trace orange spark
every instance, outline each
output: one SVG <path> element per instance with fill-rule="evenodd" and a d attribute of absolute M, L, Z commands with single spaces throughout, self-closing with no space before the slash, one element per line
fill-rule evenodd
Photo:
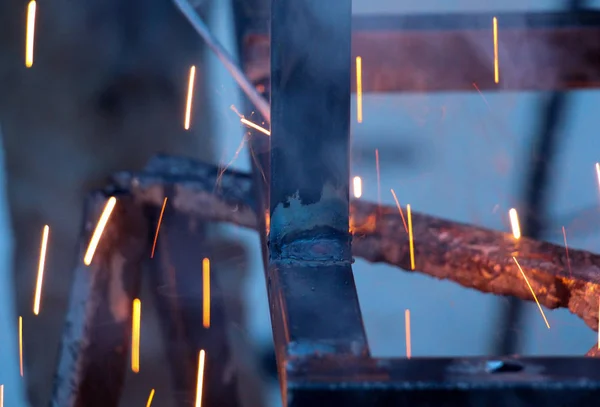
<path fill-rule="evenodd" d="M 362 181 L 361 177 L 357 176 L 356 175 L 353 179 L 353 189 L 354 197 L 356 198 L 360 198 L 362 195 Z"/>
<path fill-rule="evenodd" d="M 196 69 L 194 65 L 190 69 L 188 85 L 188 89 L 186 106 L 184 124 L 184 129 L 188 131 L 190 127 L 191 115 L 192 104 L 193 98 L 193 92 L 195 77 L 195 73 Z"/>
<path fill-rule="evenodd" d="M 260 126 L 242 117 L 240 120 L 241 122 L 247 126 L 255 129 L 269 136 L 271 135 L 271 132 Z"/>
<path fill-rule="evenodd" d="M 598 316 L 599 314 L 598 321 L 598 348 L 600 351 L 600 297 L 599 299 L 599 311 Z"/>
<path fill-rule="evenodd" d="M 151 258 L 155 257 L 154 256 L 158 236 L 164 212 L 166 207 L 167 201 L 167 197 L 165 197 L 163 203 L 159 217 L 156 230 L 151 253 Z"/>
<path fill-rule="evenodd" d="M 152 403 L 153 398 L 155 393 L 155 389 L 151 389 L 151 391 L 148 398 L 147 402 L 146 407 L 150 407 Z"/>
<path fill-rule="evenodd" d="M 517 265 L 526 283 L 529 288 L 538 307 L 548 329 L 550 329 L 550 326 L 536 295 L 525 274 L 517 260 L 513 255 L 513 259 Z"/>
<path fill-rule="evenodd" d="M 377 181 L 378 201 L 378 208 L 381 208 L 381 188 L 380 173 L 379 156 L 378 149 L 375 149 L 376 165 Z"/>
<path fill-rule="evenodd" d="M 0 385 L 0 407 L 4 407 L 4 385 Z"/>
<path fill-rule="evenodd" d="M 406 350 L 406 355 L 409 360 L 411 357 L 411 333 L 410 324 L 411 326 L 410 319 L 410 310 L 406 308 L 405 313 L 405 328 Z"/>
<path fill-rule="evenodd" d="M 210 261 L 208 258 L 204 258 L 202 264 L 203 286 L 203 325 L 206 329 L 210 327 L 210 304 L 211 300 L 210 285 Z"/>
<path fill-rule="evenodd" d="M 18 328 L 19 332 L 18 331 L 19 347 L 19 358 L 20 374 L 22 378 L 24 374 L 23 365 L 23 345 L 22 341 L 23 337 L 23 329 L 22 316 L 19 316 L 18 324 Z"/>
<path fill-rule="evenodd" d="M 201 407 L 202 401 L 203 379 L 204 374 L 205 356 L 205 351 L 200 349 L 199 356 L 197 382 L 196 394 L 195 407 Z"/>
<path fill-rule="evenodd" d="M 137 298 L 133 300 L 132 327 L 131 352 L 131 368 L 134 373 L 138 373 L 140 369 L 140 338 L 141 316 L 141 301 Z"/>
<path fill-rule="evenodd" d="M 566 235 L 566 231 L 564 226 L 563 225 L 562 229 L 564 240 L 566 252 L 568 267 L 571 278 L 572 276 L 572 274 L 570 260 L 567 242 Z"/>
<path fill-rule="evenodd" d="M 362 101 L 362 57 L 356 57 L 356 81 L 357 103 L 357 122 L 361 124 L 363 120 Z"/>
<path fill-rule="evenodd" d="M 515 239 L 519 239 L 521 236 L 519 221 L 517 212 L 515 208 L 511 208 L 509 211 L 509 216 L 511 224 L 512 232 Z"/>
<path fill-rule="evenodd" d="M 86 252 L 84 258 L 84 264 L 88 267 L 91 263 L 94 255 L 98 245 L 103 232 L 111 214 L 116 204 L 116 197 L 110 197 L 107 202 L 96 227 L 94 231 Z"/>
<path fill-rule="evenodd" d="M 596 169 L 597 178 L 599 186 L 600 189 L 600 163 L 596 163 L 595 165 Z"/>
<path fill-rule="evenodd" d="M 409 238 L 410 258 L 411 266 L 411 270 L 415 270 L 415 261 L 414 248 L 413 233 L 412 222 L 411 209 L 410 204 L 407 204 L 408 227 Z"/>
<path fill-rule="evenodd" d="M 475 82 L 472 83 L 472 84 L 478 92 L 479 94 L 482 98 L 484 102 L 487 106 L 489 109 L 490 107 L 486 99 Z"/>
<path fill-rule="evenodd" d="M 35 32 L 36 6 L 36 0 L 31 0 L 28 5 L 27 12 L 26 35 L 25 63 L 27 68 L 32 67 L 34 58 L 34 36 Z"/>
<path fill-rule="evenodd" d="M 391 192 L 392 194 L 403 222 L 406 231 L 408 234 L 408 229 L 404 216 L 402 209 L 395 193 L 393 189 L 391 189 Z"/>
<path fill-rule="evenodd" d="M 497 18 L 493 16 L 493 28 L 494 50 L 494 80 L 497 85 L 499 82 L 499 69 L 498 46 L 498 29 Z"/>
<path fill-rule="evenodd" d="M 34 302 L 33 311 L 35 315 L 39 315 L 40 307 L 43 277 L 48 240 L 49 234 L 49 226 L 45 225 L 43 229 L 41 246 L 40 250 L 40 254 L 37 279 L 35 293 L 34 298 Z"/>

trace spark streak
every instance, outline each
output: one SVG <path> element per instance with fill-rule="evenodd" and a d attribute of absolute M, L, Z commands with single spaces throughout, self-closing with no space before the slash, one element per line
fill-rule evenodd
<path fill-rule="evenodd" d="M 411 349 L 411 331 L 410 314 L 410 310 L 406 308 L 405 313 L 405 331 L 406 349 L 406 353 L 407 359 L 410 359 L 412 354 Z"/>
<path fill-rule="evenodd" d="M 600 189 L 600 163 L 596 163 L 595 165 L 596 169 L 596 173 L 599 187 Z"/>
<path fill-rule="evenodd" d="M 116 197 L 110 197 L 106 204 L 95 229 L 91 239 L 84 257 L 84 263 L 87 267 L 91 264 L 94 255 L 103 232 L 111 214 L 116 204 Z"/>
<path fill-rule="evenodd" d="M 210 327 L 211 296 L 210 283 L 210 261 L 208 258 L 204 258 L 202 264 L 203 286 L 203 325 L 206 329 Z"/>
<path fill-rule="evenodd" d="M 570 260 L 568 247 L 566 235 L 566 231 L 564 226 L 563 225 L 562 229 L 564 240 L 565 247 L 566 251 L 567 262 L 570 275 L 572 278 L 572 274 Z"/>
<path fill-rule="evenodd" d="M 599 321 L 598 328 L 598 348 L 600 351 L 600 297 L 599 299 L 599 304 L 598 323 Z"/>
<path fill-rule="evenodd" d="M 156 230 L 151 253 L 151 258 L 155 257 L 154 256 L 156 246 L 159 232 L 161 225 L 163 217 L 167 202 L 167 197 L 165 197 L 163 203 L 159 217 Z"/>
<path fill-rule="evenodd" d="M 195 407 L 201 407 L 202 403 L 203 381 L 204 372 L 205 358 L 205 351 L 200 349 L 199 356 L 198 368 L 197 381 L 196 396 L 195 403 Z"/>
<path fill-rule="evenodd" d="M 268 130 L 242 117 L 240 120 L 241 122 L 247 126 L 255 129 L 269 136 L 271 135 L 271 132 Z"/>
<path fill-rule="evenodd" d="M 0 385 L 0 407 L 4 407 L 4 385 Z"/>
<path fill-rule="evenodd" d="M 357 104 L 357 122 L 361 124 L 363 120 L 362 97 L 362 57 L 356 57 L 356 82 Z"/>
<path fill-rule="evenodd" d="M 413 233 L 412 222 L 411 209 L 410 204 L 407 204 L 408 227 L 409 238 L 410 258 L 411 266 L 411 270 L 415 270 L 415 261 L 414 248 Z"/>
<path fill-rule="evenodd" d="M 195 73 L 196 69 L 194 65 L 190 69 L 188 85 L 188 89 L 186 107 L 185 113 L 184 128 L 185 130 L 189 130 L 190 126 L 191 116 L 192 103 L 193 99 L 193 93 L 195 77 Z"/>
<path fill-rule="evenodd" d="M 376 165 L 377 181 L 378 201 L 378 209 L 382 208 L 381 207 L 381 186 L 380 173 L 379 154 L 378 149 L 375 149 Z"/>
<path fill-rule="evenodd" d="M 362 195 L 362 181 L 361 177 L 357 176 L 356 175 L 353 179 L 353 189 L 354 197 L 356 198 L 360 198 Z"/>
<path fill-rule="evenodd" d="M 34 40 L 35 32 L 36 6 L 36 0 L 31 0 L 28 5 L 27 12 L 26 35 L 25 63 L 27 68 L 32 67 L 34 59 Z"/>
<path fill-rule="evenodd" d="M 33 311 L 35 315 L 39 315 L 40 308 L 43 279 L 44 270 L 48 239 L 49 235 L 49 226 L 45 225 L 43 229 L 41 246 L 40 250 L 40 254 L 37 279 L 35 293 L 34 298 L 34 302 Z"/>
<path fill-rule="evenodd" d="M 19 316 L 18 324 L 18 328 L 19 350 L 19 358 L 20 374 L 22 378 L 24 376 L 23 361 L 23 327 L 22 316 Z"/>
<path fill-rule="evenodd" d="M 140 338 L 141 316 L 141 301 L 137 298 L 133 300 L 132 326 L 131 353 L 131 368 L 134 373 L 139 373 L 140 367 Z"/>
<path fill-rule="evenodd" d="M 521 236 L 519 221 L 517 212 L 515 208 L 511 208 L 509 211 L 509 216 L 511 224 L 512 232 L 515 239 L 519 239 Z"/>
<path fill-rule="evenodd" d="M 393 189 L 391 189 L 391 192 L 395 201 L 397 207 L 402 219 L 406 231 L 408 234 L 408 229 L 404 215 L 402 209 L 395 193 Z"/>
<path fill-rule="evenodd" d="M 550 326 L 541 306 L 536 295 L 525 274 L 517 260 L 513 255 L 513 260 L 514 260 L 526 283 L 529 288 L 538 307 L 543 318 L 548 329 L 550 329 Z"/>
<path fill-rule="evenodd" d="M 493 16 L 493 28 L 494 50 L 494 80 L 497 85 L 499 82 L 499 67 L 498 44 L 498 27 L 497 18 Z"/>
<path fill-rule="evenodd" d="M 151 389 L 151 391 L 148 398 L 147 402 L 146 407 L 151 407 L 152 401 L 155 393 L 155 389 Z"/>

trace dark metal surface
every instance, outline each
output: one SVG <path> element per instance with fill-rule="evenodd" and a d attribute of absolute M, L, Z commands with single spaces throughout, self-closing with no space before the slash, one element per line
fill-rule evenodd
<path fill-rule="evenodd" d="M 280 367 L 284 365 L 286 356 L 313 352 L 366 354 L 368 350 L 351 267 L 349 211 L 350 38 L 351 0 L 338 0 L 323 2 L 319 0 L 283 1 L 274 0 L 273 4 L 271 33 L 272 49 L 272 96 L 270 221 L 268 286 L 276 353 Z"/>
<path fill-rule="evenodd" d="M 288 362 L 288 398 L 291 406 L 329 406 L 333 405 L 383 407 L 395 406 L 428 407 L 569 407 L 575 406 L 588 407 L 597 406 L 600 395 L 600 360 L 592 358 L 526 358 L 500 359 L 486 358 L 383 359 L 353 358 L 335 356 L 301 358 Z"/>
<path fill-rule="evenodd" d="M 198 363 L 198 352 L 203 348 L 206 353 L 202 404 L 211 406 L 234 407 L 239 406 L 237 387 L 237 376 L 227 335 L 227 321 L 224 300 L 218 278 L 215 273 L 211 273 L 210 296 L 210 328 L 203 327 L 203 280 L 202 259 L 210 254 L 206 247 L 203 224 L 167 205 L 162 222 L 155 257 L 151 261 L 150 274 L 170 363 L 177 406 L 194 406 Z"/>
<path fill-rule="evenodd" d="M 594 10 L 574 12 L 476 14 L 440 14 L 392 16 L 357 16 L 353 17 L 352 57 L 361 56 L 363 63 L 362 85 L 365 92 L 475 91 L 474 82 L 482 90 L 531 90 L 593 88 L 600 86 L 600 19 L 600 13 Z M 244 43 L 244 64 L 251 80 L 264 80 L 269 78 L 269 45 L 267 20 L 262 16 L 248 21 Z M 495 15 L 498 19 L 500 83 L 494 84 L 492 19 Z"/>
<path fill-rule="evenodd" d="M 92 234 L 108 197 L 101 193 L 93 193 L 87 202 L 83 236 L 72 288 L 67 318 L 60 349 L 57 373 L 55 377 L 51 407 L 96 407 L 117 406 L 124 382 L 130 344 L 132 300 L 138 295 L 141 273 L 141 260 L 147 246 L 147 226 L 141 209 L 129 195 L 117 196 L 117 203 L 107 224 L 90 266 L 83 265 L 83 257 Z"/>

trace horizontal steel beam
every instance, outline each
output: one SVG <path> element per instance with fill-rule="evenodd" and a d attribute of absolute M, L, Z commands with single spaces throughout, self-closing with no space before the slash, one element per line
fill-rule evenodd
<path fill-rule="evenodd" d="M 323 406 L 342 405 L 347 407 L 360 406 L 380 407 L 397 406 L 426 407 L 432 406 L 459 407 L 559 407 L 569 406 L 588 407 L 597 406 L 600 395 L 600 359 L 579 357 L 533 358 L 482 358 L 388 359 L 358 358 L 339 356 L 313 356 L 288 360 L 286 364 L 287 398 L 292 406 Z"/>
<path fill-rule="evenodd" d="M 352 56 L 362 58 L 362 92 L 476 91 L 475 85 L 482 90 L 535 90 L 595 88 L 600 86 L 600 13 L 595 11 L 573 13 L 565 12 L 545 13 L 461 14 L 385 16 L 357 16 L 353 17 Z M 262 15 L 248 22 L 244 42 L 244 64 L 248 77 L 255 82 L 270 78 L 268 22 Z M 493 16 L 498 20 L 499 84 L 494 84 L 494 51 L 492 23 Z M 355 92 L 356 82 L 353 78 L 351 87 Z M 352 76 L 356 75 L 354 62 Z"/>

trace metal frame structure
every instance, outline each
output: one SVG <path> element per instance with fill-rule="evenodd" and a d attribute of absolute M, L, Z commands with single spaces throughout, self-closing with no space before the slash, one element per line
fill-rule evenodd
<path fill-rule="evenodd" d="M 245 72 L 262 94 L 272 100 L 271 138 L 251 131 L 252 183 L 231 181 L 225 200 L 244 202 L 250 194 L 255 198 L 250 206 L 239 206 L 238 216 L 249 210 L 257 214 L 262 245 L 280 382 L 284 406 L 327 406 L 339 403 L 346 406 L 595 406 L 600 395 L 600 360 L 591 358 L 495 358 L 377 359 L 370 356 L 352 273 L 351 236 L 349 229 L 349 138 L 352 55 L 361 55 L 365 61 L 364 91 L 468 90 L 476 82 L 480 89 L 495 89 L 487 42 L 491 16 L 374 17 L 351 19 L 351 0 L 273 0 L 273 9 L 257 0 L 236 0 L 236 18 Z M 193 175 L 197 169 L 159 157 L 147 166 L 145 178 L 162 178 L 164 189 L 140 188 L 141 180 L 135 177 L 115 178 L 113 186 L 91 197 L 83 236 L 86 243 L 107 195 L 119 196 L 120 208 L 103 238 L 91 268 L 77 267 L 55 386 L 52 406 L 116 406 L 124 379 L 131 316 L 128 306 L 137 293 L 144 252 L 151 241 L 150 226 L 156 218 L 156 197 L 174 197 L 180 211 L 187 199 L 211 199 L 210 193 L 188 196 L 176 186 L 189 183 L 191 189 L 204 178 Z M 499 89 L 544 89 L 596 87 L 600 82 L 600 16 L 595 12 L 498 16 L 502 33 L 501 47 L 503 79 Z M 187 220 L 174 208 L 172 217 L 164 220 L 166 238 L 161 244 L 158 270 L 151 273 L 156 281 L 170 280 L 171 295 L 157 294 L 161 301 L 165 326 L 171 327 L 175 374 L 176 386 L 184 395 L 177 405 L 193 405 L 190 357 L 200 348 L 222 356 L 206 373 L 205 405 L 236 406 L 235 380 L 221 381 L 229 353 L 222 323 L 204 332 L 192 323 L 199 310 L 194 291 L 182 293 L 189 286 L 202 287 L 191 272 L 199 254 L 171 243 Z M 548 51 L 548 60 L 536 59 L 524 71 L 519 65 L 532 48 Z M 171 300 L 182 297 L 191 300 L 186 308 Z M 465 69 L 452 72 L 445 70 L 453 61 Z M 266 36 L 269 20 L 271 24 L 271 39 Z M 216 301 L 217 314 L 224 307 Z M 248 104 L 245 116 L 253 115 Z"/>

